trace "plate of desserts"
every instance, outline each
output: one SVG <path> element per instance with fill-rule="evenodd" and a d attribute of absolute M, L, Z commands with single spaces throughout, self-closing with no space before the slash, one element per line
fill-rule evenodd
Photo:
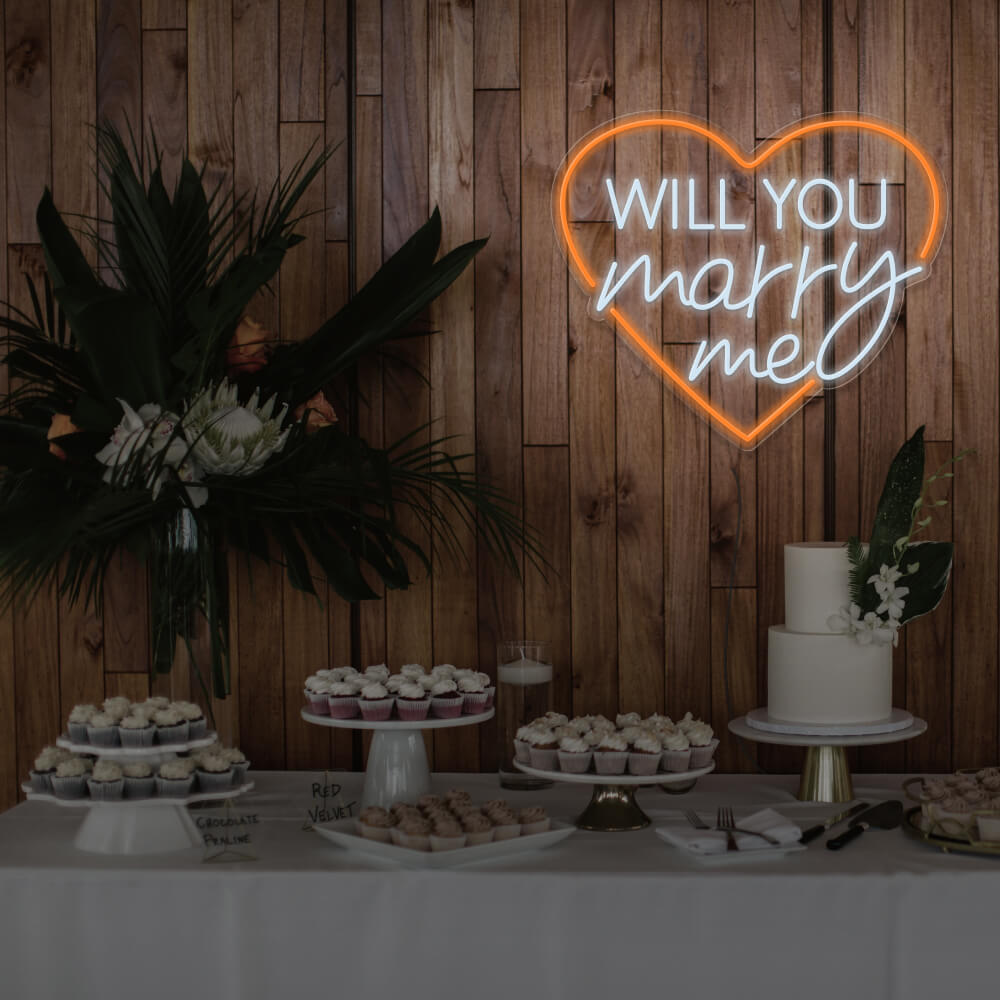
<path fill-rule="evenodd" d="M 912 800 L 919 803 L 919 807 L 909 810 L 903 822 L 904 830 L 943 850 L 1000 855 L 1000 767 L 992 766 L 978 769 L 962 770 L 953 774 L 910 778 L 903 783 L 904 792 Z"/>
<path fill-rule="evenodd" d="M 413 803 L 397 802 L 388 809 L 368 807 L 357 817 L 314 826 L 314 830 L 321 836 L 343 848 L 378 859 L 416 868 L 448 868 L 488 861 L 550 846 L 570 836 L 577 828 L 551 819 L 542 807 L 536 806 L 518 810 L 501 798 L 475 805 L 466 791 L 452 788 L 445 796 L 425 795 Z"/>

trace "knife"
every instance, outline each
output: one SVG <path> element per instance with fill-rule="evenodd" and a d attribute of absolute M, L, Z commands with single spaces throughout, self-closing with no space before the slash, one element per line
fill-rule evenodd
<path fill-rule="evenodd" d="M 885 829 L 893 829 L 899 826 L 902 819 L 903 809 L 902 802 L 898 800 L 891 800 L 879 804 L 854 817 L 848 829 L 843 833 L 827 841 L 825 846 L 832 850 L 838 850 L 870 828 Z"/>
<path fill-rule="evenodd" d="M 821 823 L 811 827 L 804 831 L 800 838 L 800 843 L 808 843 L 820 836 L 833 826 L 869 808 L 870 804 L 866 802 L 860 802 Z"/>

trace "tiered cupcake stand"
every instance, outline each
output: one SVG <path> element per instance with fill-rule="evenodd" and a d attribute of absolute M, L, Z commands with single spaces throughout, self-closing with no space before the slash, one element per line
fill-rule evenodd
<path fill-rule="evenodd" d="M 638 788 L 657 785 L 667 787 L 674 785 L 686 785 L 685 791 L 692 787 L 698 778 L 714 770 L 714 762 L 704 767 L 681 772 L 660 772 L 647 776 L 637 776 L 626 774 L 610 776 L 593 773 L 574 774 L 561 771 L 541 770 L 515 760 L 514 764 L 521 771 L 532 776 L 560 782 L 593 786 L 591 801 L 575 822 L 580 829 L 604 832 L 620 832 L 643 829 L 652 822 L 636 802 L 635 795 Z"/>
<path fill-rule="evenodd" d="M 893 744 L 921 736 L 927 729 L 927 723 L 902 709 L 894 709 L 891 715 L 881 722 L 850 725 L 803 725 L 771 718 L 763 707 L 730 721 L 728 728 L 737 736 L 751 741 L 774 745 L 805 747 L 806 753 L 797 796 L 798 800 L 835 803 L 852 801 L 854 797 L 852 779 L 846 755 L 846 748 Z"/>
<path fill-rule="evenodd" d="M 157 797 L 103 801 L 88 799 L 68 799 L 32 790 L 29 784 L 22 785 L 28 799 L 47 802 L 66 808 L 88 810 L 74 840 L 76 849 L 93 853 L 120 855 L 136 855 L 169 852 L 202 846 L 203 840 L 188 812 L 187 806 L 195 803 L 230 800 L 251 791 L 255 784 L 246 780 L 241 786 L 220 791 L 196 793 L 183 797 Z M 181 743 L 141 748 L 105 747 L 75 743 L 65 737 L 56 740 L 58 746 L 76 753 L 96 756 L 125 763 L 143 761 L 153 766 L 175 757 L 179 753 L 211 745 L 217 739 L 214 732 L 202 738 Z"/>
<path fill-rule="evenodd" d="M 372 805 L 388 808 L 395 801 L 412 801 L 430 791 L 430 775 L 422 732 L 479 724 L 492 718 L 496 712 L 491 708 L 483 713 L 464 715 L 449 719 L 429 718 L 422 721 L 406 721 L 395 719 L 379 722 L 366 721 L 362 718 L 338 719 L 313 713 L 304 707 L 301 712 L 302 719 L 312 724 L 332 728 L 373 731 L 373 737 L 369 751 L 362 797 L 362 808 Z"/>

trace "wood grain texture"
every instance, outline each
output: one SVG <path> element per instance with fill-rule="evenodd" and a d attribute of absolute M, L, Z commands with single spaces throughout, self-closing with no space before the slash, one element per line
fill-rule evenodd
<path fill-rule="evenodd" d="M 361 95 L 377 95 L 381 93 L 382 79 L 382 9 L 381 0 L 359 0 L 355 5 L 355 68 L 356 94 Z"/>
<path fill-rule="evenodd" d="M 713 641 L 711 666 L 712 686 L 712 719 L 727 720 L 744 714 L 759 703 L 756 680 L 757 591 L 752 588 L 737 587 L 729 591 L 713 587 L 711 594 L 712 635 L 720 638 L 726 634 L 727 616 L 729 638 L 728 647 L 721 641 Z M 717 769 L 729 772 L 752 771 L 760 746 L 736 739 L 723 724 L 715 727 L 720 744 L 715 757 Z"/>
<path fill-rule="evenodd" d="M 859 34 L 859 111 L 899 126 L 904 120 L 904 0 L 862 0 L 860 4 Z M 905 169 L 903 148 L 869 133 L 863 133 L 860 138 L 860 164 L 859 178 L 861 182 L 877 182 L 883 177 L 892 182 L 903 182 Z M 945 40 L 939 37 L 938 45 Z"/>
<path fill-rule="evenodd" d="M 283 122 L 300 121 L 323 121 L 325 116 L 324 57 L 324 25 L 325 9 L 324 0 L 282 0 L 280 7 L 280 117 Z"/>
<path fill-rule="evenodd" d="M 519 0 L 475 0 L 475 87 L 483 89 L 517 88 L 519 84 Z"/>
<path fill-rule="evenodd" d="M 234 161 L 234 136 L 233 113 L 234 85 L 233 59 L 234 25 L 232 0 L 215 0 L 211 3 L 190 4 L 188 12 L 188 142 L 191 157 L 206 165 L 205 175 L 210 190 L 217 183 L 229 181 Z M 253 72 L 260 72 L 255 65 Z"/>
<path fill-rule="evenodd" d="M 803 13 L 801 0 L 756 0 L 754 26 L 756 85 L 756 135 L 758 139 L 764 139 L 802 117 L 802 22 Z"/>
<path fill-rule="evenodd" d="M 151 147 L 154 136 L 163 157 L 163 179 L 169 193 L 173 191 L 187 145 L 187 36 L 185 31 L 162 30 L 143 34 L 143 78 L 157 81 L 157 87 L 147 87 L 143 94 L 143 129 L 146 141 Z"/>
<path fill-rule="evenodd" d="M 187 22 L 187 5 L 186 0 L 141 0 L 142 16 L 142 29 L 185 29 Z"/>
<path fill-rule="evenodd" d="M 349 78 L 349 60 L 351 43 L 348 18 L 349 0 L 326 0 L 325 27 L 324 35 L 325 45 L 325 141 L 331 152 L 326 167 L 326 239 L 331 240 L 347 240 L 349 235 L 350 197 L 350 126 L 351 82 Z"/>
<path fill-rule="evenodd" d="M 107 119 L 122 131 L 131 123 L 135 129 L 141 120 L 141 92 L 142 72 L 140 6 L 132 0 L 98 0 L 97 17 L 97 87 L 99 119 Z"/>

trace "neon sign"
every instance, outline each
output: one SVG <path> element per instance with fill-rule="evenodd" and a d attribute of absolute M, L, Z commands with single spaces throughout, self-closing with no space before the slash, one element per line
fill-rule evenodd
<path fill-rule="evenodd" d="M 746 448 L 753 448 L 813 394 L 849 381 L 873 361 L 890 336 L 907 285 L 926 277 L 943 231 L 945 212 L 943 186 L 934 164 L 909 137 L 886 123 L 859 117 L 830 117 L 797 123 L 748 156 L 707 124 L 672 113 L 613 120 L 581 140 L 567 155 L 552 190 L 555 226 L 572 272 L 590 299 L 593 314 L 611 323 L 635 350 L 717 428 Z M 575 186 L 590 171 L 606 143 L 650 136 L 701 140 L 728 169 L 715 178 L 693 177 L 685 166 L 673 171 L 665 154 L 658 176 L 604 177 L 594 185 L 622 249 L 609 262 L 588 263 L 576 241 L 570 206 Z M 834 178 L 801 172 L 801 146 L 830 132 L 861 134 L 904 149 L 910 190 L 922 189 L 928 217 L 918 232 L 906 231 L 900 218 L 902 201 L 884 176 L 864 185 L 857 176 Z M 664 358 L 659 337 L 644 333 L 643 304 L 662 308 L 665 321 L 677 311 L 710 316 L 711 333 L 691 346 L 691 356 L 682 367 Z M 772 387 L 770 408 L 748 420 L 728 411 L 698 384 L 705 379 L 743 379 Z M 816 293 L 826 284 L 836 298 L 821 316 L 823 331 L 807 345 L 802 329 L 805 319 L 816 321 Z M 679 241 L 682 265 L 662 266 L 657 261 Z M 745 177 L 760 185 L 755 201 L 734 190 Z M 768 300 L 767 322 L 780 328 L 762 329 L 761 300 Z M 743 323 L 743 338 L 728 330 L 730 317 Z M 821 247 L 835 244 L 839 253 L 827 260 Z M 747 321 L 756 323 L 756 336 L 747 344 Z"/>

